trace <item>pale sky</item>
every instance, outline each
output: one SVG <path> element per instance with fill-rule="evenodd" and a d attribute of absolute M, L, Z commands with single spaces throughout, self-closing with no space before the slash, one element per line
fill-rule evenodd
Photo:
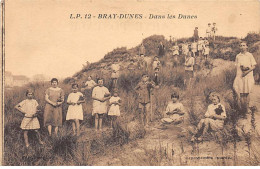
<path fill-rule="evenodd" d="M 179 38 L 192 36 L 194 27 L 199 26 L 199 36 L 205 36 L 205 31 L 207 23 L 217 22 L 218 35 L 244 37 L 247 33 L 252 31 L 259 32 L 260 28 L 260 4 L 258 0 L 234 1 L 181 1 L 156 1 L 152 0 L 146 1 L 139 0 L 139 1 L 130 0 L 126 1 L 120 0 L 107 1 L 103 0 L 98 1 L 90 0 L 6 0 L 5 13 L 6 20 L 5 49 L 5 69 L 16 75 L 24 75 L 31 77 L 36 74 L 43 74 L 54 77 L 64 77 L 71 76 L 82 69 L 82 66 L 86 61 L 93 62 L 100 60 L 105 54 L 111 51 L 115 48 L 125 46 L 129 48 L 136 46 L 141 43 L 142 39 L 155 34 L 160 35 L 164 35 L 168 40 L 170 35 Z M 143 19 L 99 19 L 95 18 L 87 19 L 70 19 L 70 14 L 76 14 L 78 13 L 82 15 L 87 14 L 91 14 L 96 17 L 100 14 L 143 14 Z M 149 14 L 162 15 L 172 14 L 197 15 L 197 19 L 149 19 Z"/>

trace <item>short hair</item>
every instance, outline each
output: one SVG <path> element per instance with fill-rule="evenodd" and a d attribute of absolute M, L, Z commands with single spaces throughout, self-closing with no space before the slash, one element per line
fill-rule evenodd
<path fill-rule="evenodd" d="M 58 84 L 58 79 L 56 78 L 52 78 L 51 81 L 52 84 L 55 80 Z"/>
<path fill-rule="evenodd" d="M 34 93 L 32 89 L 27 89 L 26 92 L 26 96 L 30 93 L 34 94 L 32 93 Z"/>
<path fill-rule="evenodd" d="M 179 93 L 177 91 L 173 91 L 171 95 L 171 98 L 175 98 L 179 99 Z"/>
<path fill-rule="evenodd" d="M 221 99 L 219 93 L 215 92 L 210 92 L 208 96 L 208 99 L 209 97 L 210 101 L 213 101 L 211 99 L 215 97 L 217 97 L 220 103 Z"/>
<path fill-rule="evenodd" d="M 113 93 L 118 93 L 118 89 L 116 88 L 114 88 L 113 91 Z"/>
<path fill-rule="evenodd" d="M 240 43 L 238 44 L 245 43 L 248 47 L 248 45 L 247 41 L 240 41 Z"/>
<path fill-rule="evenodd" d="M 71 85 L 73 89 L 74 85 L 75 86 L 78 88 L 79 87 L 77 83 L 74 83 Z"/>
<path fill-rule="evenodd" d="M 157 67 L 153 70 L 159 70 L 159 68 Z"/>
<path fill-rule="evenodd" d="M 104 81 L 104 78 L 101 77 L 97 79 L 97 82 L 100 80 Z"/>
<path fill-rule="evenodd" d="M 144 74 L 143 72 L 142 77 L 147 76 L 149 75 L 145 73 Z"/>
<path fill-rule="evenodd" d="M 134 61 L 134 59 L 130 59 L 130 61 Z"/>

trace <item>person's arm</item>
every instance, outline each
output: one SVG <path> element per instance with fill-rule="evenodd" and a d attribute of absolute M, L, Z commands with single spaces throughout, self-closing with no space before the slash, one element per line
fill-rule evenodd
<path fill-rule="evenodd" d="M 16 109 L 23 114 L 26 114 L 26 112 L 22 110 L 20 103 L 16 105 L 15 108 Z"/>
<path fill-rule="evenodd" d="M 85 100 L 81 100 L 76 103 L 79 104 L 85 103 Z"/>
<path fill-rule="evenodd" d="M 182 106 L 181 104 L 180 109 L 178 109 L 178 112 L 177 110 L 176 114 L 183 115 L 185 114 L 185 110 L 183 104 Z"/>
<path fill-rule="evenodd" d="M 151 89 L 156 87 L 156 85 L 154 81 L 150 81 L 151 87 Z"/>
<path fill-rule="evenodd" d="M 67 102 L 68 105 L 76 105 L 76 103 L 71 102 Z"/>
<path fill-rule="evenodd" d="M 117 103 L 120 107 L 122 103 L 121 99 L 120 98 Z"/>
<path fill-rule="evenodd" d="M 57 101 L 57 106 L 60 106 L 63 102 L 64 104 L 64 95 L 65 95 L 63 90 L 61 88 L 60 91 L 61 89 L 60 95 L 60 99 L 61 100 Z"/>
<path fill-rule="evenodd" d="M 81 105 L 79 104 L 85 103 L 85 99 L 83 94 L 81 93 L 78 101 L 77 102 L 78 105 Z M 83 99 L 82 100 L 82 98 L 83 98 Z"/>
<path fill-rule="evenodd" d="M 93 79 L 92 81 L 93 87 L 92 88 L 96 87 L 98 85 Z"/>
<path fill-rule="evenodd" d="M 73 103 L 70 98 L 70 94 L 67 99 L 67 104 L 70 105 L 75 105 L 77 103 Z"/>
<path fill-rule="evenodd" d="M 252 54 L 250 54 L 250 59 L 249 57 L 250 61 L 250 62 L 252 66 L 248 69 L 250 70 L 244 71 L 243 72 L 242 77 L 244 77 L 256 68 L 256 62 Z"/>
<path fill-rule="evenodd" d="M 109 91 L 107 90 L 109 89 L 105 89 L 108 91 L 106 91 L 104 96 L 103 101 L 106 101 L 110 99 L 111 97 L 111 95 Z"/>
<path fill-rule="evenodd" d="M 53 106 L 57 106 L 57 103 L 55 102 L 51 102 L 53 101 L 49 100 L 49 95 L 47 94 L 45 94 L 45 101 Z"/>
<path fill-rule="evenodd" d="M 103 100 L 96 98 L 98 97 L 92 96 L 93 101 L 94 100 L 101 101 Z"/>
<path fill-rule="evenodd" d="M 250 68 L 248 69 L 250 70 L 244 71 L 243 72 L 242 77 L 244 77 L 248 74 L 255 69 L 256 66 L 254 65 Z"/>
<path fill-rule="evenodd" d="M 97 88 L 94 88 L 92 94 L 92 98 L 93 100 L 102 101 L 102 100 L 96 97 L 96 90 L 95 89 Z"/>
<path fill-rule="evenodd" d="M 170 112 L 169 104 L 168 106 L 167 104 L 166 110 L 164 112 L 164 117 L 167 117 Z"/>
<path fill-rule="evenodd" d="M 225 120 L 226 118 L 226 113 L 225 108 L 222 104 L 221 107 L 223 111 L 220 115 L 215 114 L 214 118 L 215 117 L 217 119 L 221 120 Z"/>
<path fill-rule="evenodd" d="M 111 101 L 111 97 L 109 101 L 109 106 L 110 106 L 114 104 L 115 104 L 115 105 L 119 103 L 116 101 Z"/>
<path fill-rule="evenodd" d="M 140 83 L 138 83 L 136 87 L 135 86 L 134 90 L 138 90 L 140 87 Z"/>
<path fill-rule="evenodd" d="M 109 100 L 109 106 L 110 106 L 114 104 L 115 104 L 115 102 L 111 102 L 111 100 Z"/>
<path fill-rule="evenodd" d="M 84 88 L 87 88 L 88 87 L 88 83 L 86 81 L 84 84 Z"/>
<path fill-rule="evenodd" d="M 209 112 L 210 106 L 208 106 L 207 111 L 204 116 L 206 118 L 210 118 Z"/>

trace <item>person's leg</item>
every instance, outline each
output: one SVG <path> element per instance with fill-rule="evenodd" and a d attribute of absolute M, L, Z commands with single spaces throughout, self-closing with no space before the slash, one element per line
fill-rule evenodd
<path fill-rule="evenodd" d="M 99 125 L 99 130 L 102 130 L 102 124 L 103 114 L 99 114 L 99 123 L 98 121 Z"/>
<path fill-rule="evenodd" d="M 52 127 L 53 126 L 49 125 L 47 127 L 49 135 L 50 137 L 52 134 Z"/>
<path fill-rule="evenodd" d="M 80 134 L 80 124 L 78 119 L 75 120 L 76 125 L 77 135 L 78 137 Z"/>
<path fill-rule="evenodd" d="M 58 131 L 59 127 L 57 126 L 55 126 L 54 130 L 56 137 L 58 135 Z"/>
<path fill-rule="evenodd" d="M 193 72 L 194 71 L 189 71 L 187 72 L 188 74 L 187 86 L 192 87 L 191 84 L 192 86 L 191 80 L 192 82 Z"/>
<path fill-rule="evenodd" d="M 109 116 L 110 122 L 110 128 L 113 128 L 113 116 Z"/>
<path fill-rule="evenodd" d="M 202 132 L 204 131 L 205 125 L 205 119 L 201 119 L 198 125 L 197 126 L 197 127 L 195 131 L 195 137 L 200 137 Z"/>
<path fill-rule="evenodd" d="M 145 118 L 146 124 L 146 126 L 149 126 L 149 123 L 151 119 L 150 115 L 151 116 L 150 108 L 151 104 L 149 103 L 148 102 L 145 106 L 145 113 L 146 117 L 145 115 L 146 120 Z"/>
<path fill-rule="evenodd" d="M 97 113 L 95 115 L 95 126 L 96 132 L 98 129 L 98 127 L 99 117 Z"/>
<path fill-rule="evenodd" d="M 144 109 L 140 108 L 138 110 L 139 112 L 139 116 L 140 122 L 143 126 L 144 124 L 144 115 L 143 110 Z"/>
<path fill-rule="evenodd" d="M 138 108 L 139 115 L 140 117 L 139 116 L 140 122 L 143 126 L 144 124 L 144 107 L 142 103 L 139 103 Z"/>
<path fill-rule="evenodd" d="M 72 125 L 72 129 L 73 135 L 76 135 L 76 125 L 75 127 L 76 123 L 75 125 L 76 122 L 73 120 L 71 121 Z"/>
<path fill-rule="evenodd" d="M 208 131 L 210 124 L 210 120 L 211 119 L 207 118 L 204 120 L 204 126 L 205 124 L 203 131 L 203 133 L 201 134 L 205 135 Z"/>
<path fill-rule="evenodd" d="M 250 97 L 249 93 L 246 93 L 245 96 L 245 101 L 247 112 L 248 112 L 249 107 Z"/>
<path fill-rule="evenodd" d="M 24 139 L 26 147 L 29 147 L 28 135 L 28 131 L 26 129 L 24 132 Z"/>
<path fill-rule="evenodd" d="M 115 87 L 117 87 L 118 79 L 117 77 L 115 80 Z"/>
<path fill-rule="evenodd" d="M 115 85 L 116 81 L 116 78 L 113 78 L 112 81 L 112 88 L 115 88 L 116 84 Z"/>
<path fill-rule="evenodd" d="M 36 135 L 38 139 L 39 144 L 44 144 L 41 139 L 40 134 L 38 130 L 35 130 L 36 134 Z"/>
<path fill-rule="evenodd" d="M 115 128 L 115 124 L 117 119 L 117 116 L 113 116 L 112 119 L 112 127 Z"/>
<path fill-rule="evenodd" d="M 245 94 L 243 93 L 241 93 L 240 96 L 240 107 L 239 105 L 240 109 L 240 112 L 242 116 L 245 116 L 247 112 L 247 108 L 246 101 L 247 99 Z"/>

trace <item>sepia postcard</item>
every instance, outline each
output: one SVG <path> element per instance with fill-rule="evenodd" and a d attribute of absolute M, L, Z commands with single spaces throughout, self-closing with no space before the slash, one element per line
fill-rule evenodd
<path fill-rule="evenodd" d="M 256 166 L 260 165 L 260 0 L 109 0 L 1 0 L 1 80 L 0 165 L 7 166 Z"/>

